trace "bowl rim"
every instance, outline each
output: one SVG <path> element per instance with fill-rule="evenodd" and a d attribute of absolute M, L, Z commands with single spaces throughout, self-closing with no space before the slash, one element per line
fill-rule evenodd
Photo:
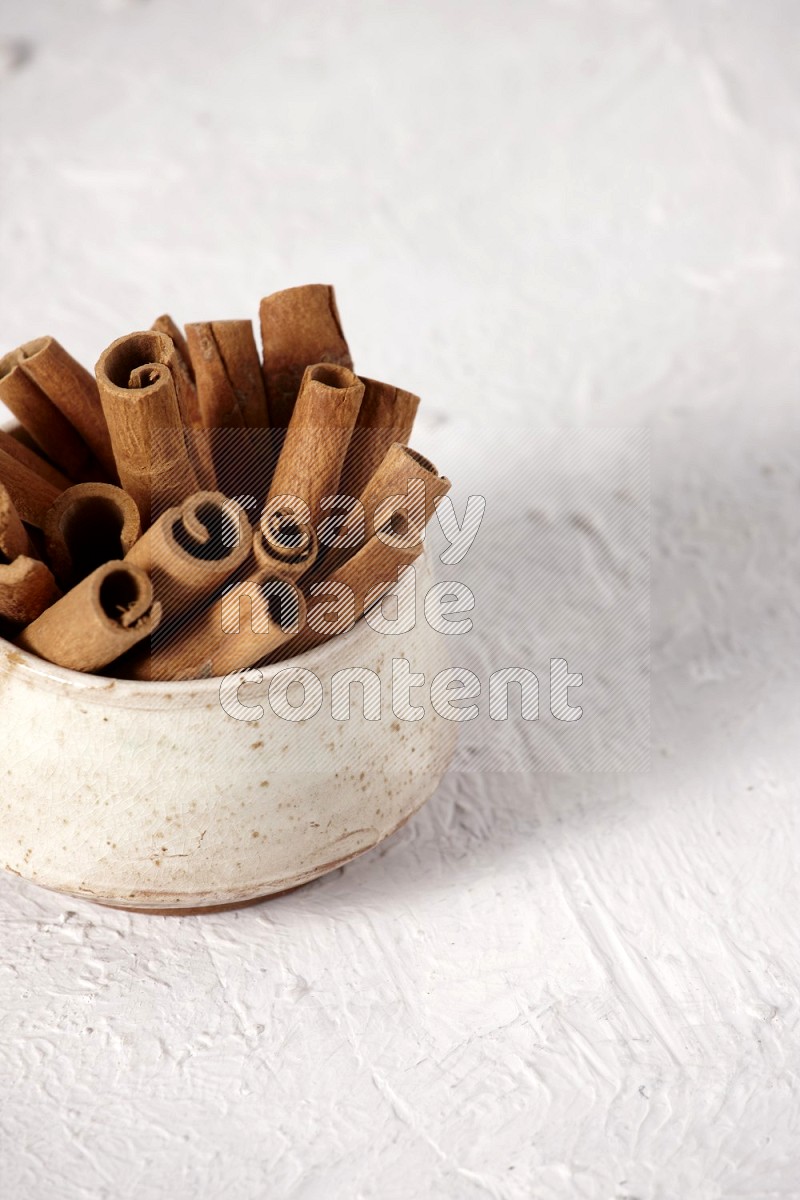
<path fill-rule="evenodd" d="M 58 666 L 24 650 L 0 636 L 0 680 L 16 671 L 33 684 L 81 694 L 88 699 L 88 693 L 98 693 L 98 698 L 114 696 L 117 706 L 129 701 L 141 703 L 151 699 L 160 707 L 159 701 L 188 702 L 194 700 L 207 703 L 212 697 L 219 695 L 223 679 L 237 677 L 243 682 L 259 688 L 283 670 L 298 668 L 324 671 L 345 652 L 359 652 L 379 638 L 388 637 L 373 629 L 362 615 L 351 629 L 318 646 L 267 665 L 242 669 L 229 675 L 182 681 L 140 681 L 81 672 Z M 430 544 L 426 536 L 422 553 L 415 563 L 429 576 L 434 572 Z M 260 674 L 260 680 L 247 680 L 247 675 L 256 669 Z"/>
<path fill-rule="evenodd" d="M 303 666 L 312 661 L 319 666 L 335 654 L 335 649 L 351 642 L 360 640 L 360 635 L 371 628 L 362 616 L 351 629 L 317 647 L 267 665 L 256 668 L 244 668 L 228 676 L 176 681 L 135 680 L 76 671 L 56 665 L 26 651 L 0 636 L 0 667 L 4 663 L 12 668 L 21 669 L 32 677 L 78 690 L 115 690 L 132 694 L 144 693 L 153 697 L 187 695 L 195 693 L 218 692 L 223 679 L 236 675 L 244 679 L 248 672 L 257 669 L 265 680 L 280 670 L 296 665 Z"/>

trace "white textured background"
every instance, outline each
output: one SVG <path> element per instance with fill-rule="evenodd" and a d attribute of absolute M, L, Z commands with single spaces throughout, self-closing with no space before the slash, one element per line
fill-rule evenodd
<path fill-rule="evenodd" d="M 451 775 L 424 812 L 381 850 L 302 891 L 240 913 L 173 920 L 120 915 L 53 896 L 5 876 L 0 883 L 0 1192 L 5 1200 L 346 1198 L 770 1200 L 800 1196 L 799 696 L 800 44 L 797 0 L 566 0 L 549 3 L 259 3 L 242 0 L 2 0 L 0 7 L 0 326 L 3 348 L 50 331 L 91 365 L 106 342 L 167 308 L 182 320 L 251 314 L 261 293 L 308 280 L 334 281 L 359 369 L 421 390 L 427 402 L 417 437 L 457 478 L 464 449 L 454 411 L 482 420 L 649 427 L 653 455 L 652 771 L 636 775 Z"/>

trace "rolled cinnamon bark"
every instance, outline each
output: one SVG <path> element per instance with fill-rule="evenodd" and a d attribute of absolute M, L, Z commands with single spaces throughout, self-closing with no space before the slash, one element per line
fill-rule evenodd
<path fill-rule="evenodd" d="M 194 377 L 189 350 L 185 336 L 180 327 L 169 314 L 165 313 L 156 318 L 151 327 L 153 331 L 164 333 L 172 340 L 182 365 L 189 378 L 194 382 Z"/>
<path fill-rule="evenodd" d="M 352 369 L 352 358 L 342 330 L 333 287 L 316 284 L 284 290 L 262 299 L 260 306 L 260 319 L 263 349 L 263 367 L 270 423 L 274 427 L 288 427 L 306 367 L 315 363 L 328 362 Z"/>
<path fill-rule="evenodd" d="M 196 492 L 181 505 L 166 511 L 127 553 L 126 562 L 147 571 L 153 581 L 154 593 L 162 607 L 165 624 L 176 617 L 190 613 L 245 563 L 252 550 L 252 533 L 245 510 L 237 503 L 216 492 Z"/>
<path fill-rule="evenodd" d="M 151 331 L 130 334 L 118 339 L 105 350 L 96 366 L 97 378 L 121 483 L 137 504 L 145 527 L 150 518 L 196 491 L 199 484 L 186 442 L 185 426 L 176 388 L 176 376 L 180 375 L 175 347 L 171 339 L 163 333 Z"/>
<path fill-rule="evenodd" d="M 20 556 L 37 557 L 30 539 L 26 531 L 8 490 L 0 483 L 0 563 L 8 564 Z"/>
<path fill-rule="evenodd" d="M 389 527 L 402 513 L 411 525 L 418 529 L 426 524 L 435 510 L 436 501 L 449 491 L 451 484 L 428 459 L 410 448 L 396 443 L 389 448 L 356 505 L 345 516 L 337 531 L 332 547 L 318 565 L 317 575 L 327 575 L 353 554 L 381 528 Z"/>
<path fill-rule="evenodd" d="M 193 366 L 186 338 L 169 314 L 162 314 L 153 324 L 152 329 L 167 336 L 173 344 L 175 353 L 170 359 L 169 364 L 175 386 L 179 410 L 186 433 L 186 443 L 199 488 L 214 489 L 217 485 L 211 439 L 203 427 Z"/>
<path fill-rule="evenodd" d="M 382 501 L 376 511 L 375 532 L 355 554 L 331 568 L 324 562 L 325 578 L 310 581 L 306 587 L 307 601 L 307 626 L 295 637 L 271 656 L 270 661 L 303 652 L 345 632 L 398 581 L 400 571 L 418 558 L 424 548 L 424 530 L 435 510 L 435 501 L 450 488 L 449 481 L 437 475 L 437 486 L 427 486 L 420 505 L 411 507 Z M 427 459 L 417 465 L 428 467 Z M 390 497 L 391 502 L 401 497 Z"/>
<path fill-rule="evenodd" d="M 91 672 L 107 666 L 151 634 L 160 620 L 160 605 L 153 601 L 152 585 L 146 573 L 133 565 L 121 561 L 104 564 L 44 612 L 21 632 L 16 641 L 21 648 L 59 666 L 78 671 Z"/>
<path fill-rule="evenodd" d="M 391 446 L 395 443 L 406 445 L 410 439 L 420 400 L 418 396 L 401 388 L 361 376 L 365 390 L 341 475 L 339 491 L 343 496 L 359 498 Z"/>
<path fill-rule="evenodd" d="M 266 489 L 273 464 L 263 377 L 251 322 L 245 319 L 187 324 L 187 339 L 195 374 L 200 415 L 209 442 L 218 486 L 229 496 L 258 494 Z"/>
<path fill-rule="evenodd" d="M 114 485 L 102 483 L 86 483 L 72 486 L 59 496 L 47 515 L 44 528 L 47 558 L 62 586 L 71 587 L 104 563 L 124 558 L 141 534 L 141 518 L 137 506 L 128 494 Z"/>
<path fill-rule="evenodd" d="M 305 618 L 305 600 L 296 585 L 288 580 L 253 578 L 236 583 L 208 609 L 198 615 L 193 622 L 165 645 L 154 646 L 149 656 L 139 651 L 125 663 L 125 676 L 135 679 L 176 680 L 223 677 L 261 662 L 289 641 L 303 625 Z"/>
<path fill-rule="evenodd" d="M 52 337 L 42 337 L 24 344 L 0 359 L 0 398 L 48 456 L 72 479 L 91 479 L 103 474 L 115 477 L 115 463 L 96 385 L 90 374 Z"/>
<path fill-rule="evenodd" d="M 364 385 L 348 368 L 324 363 L 310 366 L 306 369 L 297 401 L 270 487 L 268 505 L 270 512 L 297 513 L 298 506 L 292 504 L 290 497 L 296 497 L 308 511 L 311 524 L 316 526 L 323 512 L 321 502 L 324 497 L 336 495 L 342 468 L 364 391 Z M 280 497 L 289 497 L 284 505 L 279 503 Z"/>
<path fill-rule="evenodd" d="M 6 564 L 0 555 L 0 622 L 15 626 L 26 625 L 34 621 L 57 600 L 59 592 L 52 574 L 44 563 L 36 559 L 23 555 Z"/>
<path fill-rule="evenodd" d="M 28 446 L 6 431 L 0 429 L 0 450 L 34 473 L 39 475 L 59 491 L 64 490 L 70 486 L 70 480 Z"/>
<path fill-rule="evenodd" d="M 266 536 L 263 526 L 259 525 L 255 530 L 253 548 L 258 578 L 282 578 L 297 581 L 313 567 L 319 554 L 319 544 L 316 532 L 310 524 L 295 521 L 292 517 L 283 517 L 276 512 L 267 522 Z"/>
<path fill-rule="evenodd" d="M 187 344 L 195 375 L 201 421 L 206 428 L 265 428 L 268 424 L 266 396 L 259 358 L 251 322 L 247 320 L 227 320 L 186 325 Z"/>
<path fill-rule="evenodd" d="M 173 375 L 178 403 L 184 425 L 188 428 L 200 428 L 201 422 L 193 369 L 186 340 L 179 327 L 168 314 L 162 314 L 153 324 L 151 331 L 163 334 L 172 343 L 173 351 L 168 360 L 164 359 Z"/>
<path fill-rule="evenodd" d="M 7 454 L 0 448 L 0 482 L 5 486 L 20 517 L 25 522 L 43 530 L 48 511 L 60 493 L 60 489 L 39 474 L 32 471 L 20 460 Z"/>
<path fill-rule="evenodd" d="M 325 579 L 311 583 L 308 590 L 306 626 L 292 639 L 279 647 L 270 656 L 271 662 L 306 651 L 350 630 L 368 608 L 377 602 L 398 580 L 399 570 L 413 563 L 422 551 L 423 543 L 409 546 L 403 544 L 403 539 L 385 535 L 382 539 L 374 536 L 351 558 Z"/>

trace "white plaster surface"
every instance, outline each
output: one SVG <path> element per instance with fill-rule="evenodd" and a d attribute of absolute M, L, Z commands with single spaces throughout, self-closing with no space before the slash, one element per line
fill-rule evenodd
<path fill-rule="evenodd" d="M 636 773 L 452 773 L 423 812 L 382 848 L 303 890 L 241 912 L 171 920 L 104 911 L 4 876 L 0 882 L 0 1196 L 14 1200 L 421 1198 L 524 1200 L 770 1200 L 800 1196 L 799 706 L 798 659 L 800 287 L 800 8 L 794 0 L 566 0 L 549 3 L 263 3 L 160 0 L 4 0 L 0 12 L 0 326 L 3 348 L 50 331 L 90 365 L 110 339 L 167 309 L 183 320 L 253 313 L 259 294 L 306 280 L 333 281 L 359 369 L 422 391 L 426 402 L 415 441 L 456 478 L 469 459 L 462 422 L 537 420 L 546 426 L 647 427 L 652 442 L 652 769 Z M 521 595 L 536 572 L 535 541 L 507 571 Z M 591 568 L 599 588 L 620 551 L 607 537 Z M 527 620 L 559 627 L 545 596 Z"/>

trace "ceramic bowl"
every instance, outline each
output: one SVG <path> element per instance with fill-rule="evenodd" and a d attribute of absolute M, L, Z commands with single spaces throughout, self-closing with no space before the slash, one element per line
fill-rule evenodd
<path fill-rule="evenodd" d="M 403 658 L 428 681 L 448 665 L 447 638 L 431 629 L 420 608 L 433 579 L 428 552 L 417 563 L 417 620 L 410 632 L 390 636 L 377 632 L 363 619 L 347 634 L 305 654 L 262 669 L 260 682 L 235 683 L 221 696 L 219 679 L 170 684 L 133 682 L 83 675 L 54 667 L 0 640 L 0 868 L 51 889 L 113 906 L 169 912 L 241 903 L 301 885 L 369 850 L 403 824 L 430 797 L 453 754 L 456 726 L 436 715 L 427 696 L 422 719 L 399 720 L 391 709 L 392 660 Z M 367 667 L 379 676 L 382 694 L 381 719 L 366 720 L 360 686 L 353 686 L 350 719 L 341 721 L 331 710 L 331 678 L 347 667 Z M 322 686 L 322 702 L 315 715 L 301 721 L 286 719 L 286 705 L 302 698 L 302 688 L 285 689 L 286 671 L 312 671 Z"/>

